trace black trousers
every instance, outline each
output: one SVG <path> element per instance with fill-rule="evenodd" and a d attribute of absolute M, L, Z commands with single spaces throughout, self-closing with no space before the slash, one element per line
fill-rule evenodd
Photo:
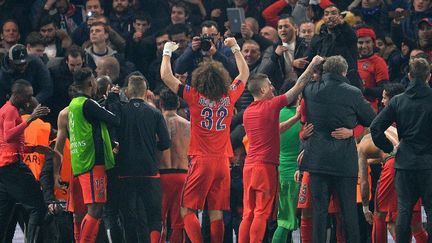
<path fill-rule="evenodd" d="M 162 198 L 161 193 L 160 179 L 156 178 L 145 178 L 131 177 L 129 178 L 124 178 L 120 179 L 120 183 L 122 195 L 120 205 L 120 211 L 122 215 L 126 242 L 150 242 L 149 236 L 151 231 L 161 231 L 162 227 L 161 206 L 161 202 Z"/>
<path fill-rule="evenodd" d="M 122 198 L 118 176 L 117 174 L 116 167 L 107 171 L 107 177 L 108 181 L 107 188 L 107 201 L 104 206 L 103 216 L 102 217 L 105 227 L 108 239 L 112 243 L 121 243 L 123 240 L 123 235 L 121 230 L 119 212 L 120 202 Z"/>
<path fill-rule="evenodd" d="M 422 198 L 422 202 L 428 219 L 427 226 L 428 236 L 429 234 L 428 242 L 432 242 L 432 174 L 432 170 L 396 170 L 395 181 L 395 185 L 398 196 L 398 216 L 396 224 L 397 243 L 408 243 L 411 239 L 411 230 L 410 228 L 412 216 L 412 211 L 414 206 L 420 197 Z"/>
<path fill-rule="evenodd" d="M 341 207 L 344 235 L 347 243 L 360 243 L 360 237 L 358 223 L 356 199 L 356 191 L 357 177 L 342 177 L 330 175 L 314 173 L 310 173 L 310 177 L 312 198 L 313 220 L 313 243 L 319 243 L 326 242 L 326 231 L 328 219 L 328 209 L 330 194 L 333 193 L 337 196 Z"/>
<path fill-rule="evenodd" d="M 46 212 L 46 207 L 41 189 L 39 184 L 28 167 L 22 162 L 17 162 L 4 167 L 0 167 L 0 240 L 4 238 L 5 233 L 4 231 L 8 228 L 7 225 L 11 216 L 12 209 L 15 203 L 20 203 L 26 210 L 29 214 L 29 227 L 33 227 L 42 225 Z"/>

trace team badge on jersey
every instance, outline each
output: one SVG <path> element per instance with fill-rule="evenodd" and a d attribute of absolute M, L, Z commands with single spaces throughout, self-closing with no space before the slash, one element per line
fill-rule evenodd
<path fill-rule="evenodd" d="M 362 67 L 364 70 L 368 70 L 369 64 L 370 63 L 364 63 L 362 66 Z"/>

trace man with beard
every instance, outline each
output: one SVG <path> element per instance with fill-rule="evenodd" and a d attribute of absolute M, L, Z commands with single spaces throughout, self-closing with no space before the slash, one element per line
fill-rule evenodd
<path fill-rule="evenodd" d="M 9 96 L 11 91 L 11 88 L 15 80 L 20 79 L 24 79 L 31 83 L 35 93 L 35 96 L 40 103 L 45 102 L 52 94 L 52 81 L 47 68 L 39 57 L 35 56 L 28 56 L 25 46 L 20 44 L 16 44 L 10 48 L 8 55 L 4 58 L 1 66 L 0 67 L 0 104 L 4 104 Z"/>
<path fill-rule="evenodd" d="M 336 55 L 340 55 L 345 58 L 348 64 L 347 78 L 350 84 L 360 89 L 363 87 L 362 83 L 357 71 L 357 61 L 358 57 L 357 50 L 357 37 L 355 31 L 346 23 L 344 21 L 339 9 L 333 5 L 329 5 L 324 10 L 323 21 L 324 23 L 321 27 L 320 34 L 314 36 L 311 42 L 311 48 L 307 59 L 310 60 L 316 55 L 327 57 Z"/>
<path fill-rule="evenodd" d="M 53 80 L 53 92 L 55 95 L 49 99 L 47 103 L 51 110 L 50 114 L 47 117 L 49 122 L 56 128 L 56 121 L 59 112 L 69 104 L 71 100 L 68 90 L 69 90 L 69 86 L 73 83 L 73 73 L 82 68 L 84 64 L 84 54 L 83 50 L 79 47 L 74 45 L 69 48 L 66 52 L 65 57 L 58 65 L 49 68 L 50 73 Z"/>
<path fill-rule="evenodd" d="M 53 17 L 46 14 L 40 21 L 39 26 L 39 31 L 43 38 L 46 44 L 45 53 L 49 59 L 53 59 L 56 57 L 64 57 L 65 51 L 72 43 L 71 39 L 64 30 L 59 30 Z"/>
<path fill-rule="evenodd" d="M 364 91 L 363 93 L 366 98 L 371 104 L 373 108 L 377 111 L 378 109 L 378 105 L 382 97 L 382 93 L 384 85 L 389 81 L 388 67 L 384 59 L 377 54 L 374 54 L 374 49 L 376 37 L 375 33 L 373 29 L 368 27 L 360 27 L 356 32 L 358 38 L 357 43 L 359 58 L 357 62 L 358 73 L 363 81 Z"/>
<path fill-rule="evenodd" d="M 129 0 L 113 0 L 112 3 L 113 10 L 110 14 L 109 19 L 110 24 L 114 30 L 120 34 L 124 39 L 127 39 L 130 34 L 133 30 L 133 24 L 134 18 L 132 10 L 130 9 Z"/>
<path fill-rule="evenodd" d="M 30 101 L 33 95 L 33 90 L 30 83 L 22 79 L 15 81 L 12 87 L 12 94 L 10 98 L 4 106 L 0 110 L 0 191 L 0 239 L 3 239 L 10 215 L 15 202 L 22 204 L 29 214 L 29 219 L 25 234 L 26 242 L 36 242 L 38 236 L 40 225 L 42 225 L 46 212 L 46 208 L 41 189 L 35 178 L 30 170 L 22 161 L 21 156 L 23 152 L 35 152 L 47 154 L 53 153 L 51 148 L 43 146 L 34 146 L 32 147 L 24 146 L 24 130 L 33 121 L 49 113 L 48 107 L 37 106 L 27 121 L 23 121 L 19 114 L 19 109 L 24 108 Z"/>
<path fill-rule="evenodd" d="M 432 17 L 427 17 L 429 18 L 424 18 L 419 22 L 418 27 L 418 38 L 419 36 L 418 43 L 418 47 L 426 53 L 428 54 L 429 60 L 432 60 Z"/>

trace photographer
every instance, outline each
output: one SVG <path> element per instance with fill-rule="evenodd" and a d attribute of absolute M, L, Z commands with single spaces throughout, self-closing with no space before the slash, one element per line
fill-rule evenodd
<path fill-rule="evenodd" d="M 175 63 L 175 73 L 180 73 L 182 74 L 187 72 L 190 73 L 194 70 L 203 59 L 212 59 L 221 62 L 228 71 L 231 77 L 235 77 L 238 73 L 238 72 L 234 63 L 233 55 L 230 49 L 224 45 L 216 22 L 212 21 L 204 21 L 201 25 L 201 35 L 193 37 L 191 45 L 187 47 L 181 56 L 179 56 Z"/>

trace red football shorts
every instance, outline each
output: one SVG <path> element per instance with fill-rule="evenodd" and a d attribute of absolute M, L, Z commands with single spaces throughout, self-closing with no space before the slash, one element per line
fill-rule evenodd
<path fill-rule="evenodd" d="M 395 158 L 390 158 L 392 159 L 387 160 L 381 172 L 380 178 L 379 178 L 376 191 L 375 199 L 377 211 L 382 212 L 388 213 L 387 216 L 387 221 L 394 221 L 397 216 L 397 194 L 394 183 L 395 183 L 395 167 L 394 169 L 395 162 Z M 419 200 L 414 207 L 413 211 L 421 211 L 421 200 Z"/>
<path fill-rule="evenodd" d="M 180 210 L 181 198 L 183 187 L 186 180 L 187 172 L 186 170 L 176 169 L 165 169 L 160 171 L 160 177 L 162 192 L 162 220 L 166 226 L 169 217 L 172 229 L 179 229 L 183 228 L 183 220 L 181 216 Z"/>
<path fill-rule="evenodd" d="M 312 207 L 312 197 L 310 188 L 310 176 L 309 172 L 305 171 L 304 170 L 301 183 L 298 200 L 298 204 L 297 207 L 301 209 L 311 209 Z M 340 209 L 339 202 L 334 194 L 331 194 L 330 197 L 329 205 L 328 209 L 328 213 L 336 213 L 340 212 Z"/>
<path fill-rule="evenodd" d="M 93 169 L 85 173 L 78 176 L 79 181 L 81 186 L 84 203 L 85 204 L 101 203 L 105 203 L 107 199 L 107 177 L 104 165 L 95 165 Z"/>
<path fill-rule="evenodd" d="M 193 156 L 188 172 L 182 195 L 182 207 L 193 209 L 204 209 L 205 202 L 207 201 L 208 210 L 229 210 L 230 206 L 230 180 L 229 159 L 224 156 L 219 157 L 199 156 Z"/>
<path fill-rule="evenodd" d="M 84 203 L 83 196 L 80 183 L 78 177 L 71 176 L 71 180 L 69 183 L 69 191 L 67 203 L 67 211 L 71 212 L 78 215 L 84 215 L 87 213 L 87 209 Z"/>
<path fill-rule="evenodd" d="M 243 169 L 243 186 L 244 190 L 243 195 L 243 219 L 249 219 L 251 220 L 255 217 L 259 216 L 267 218 L 271 216 L 273 211 L 275 208 L 275 202 L 278 186 L 278 175 L 277 166 L 273 164 L 267 164 L 261 163 L 259 164 L 246 164 Z"/>

